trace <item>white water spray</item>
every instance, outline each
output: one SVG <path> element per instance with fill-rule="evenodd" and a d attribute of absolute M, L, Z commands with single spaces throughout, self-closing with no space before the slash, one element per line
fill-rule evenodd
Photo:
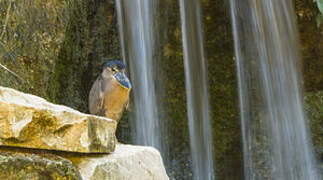
<path fill-rule="evenodd" d="M 205 60 L 201 24 L 200 2 L 197 0 L 180 0 L 180 7 L 182 27 L 182 33 L 185 71 L 187 99 L 187 109 L 188 113 L 190 137 L 191 151 L 193 163 L 193 171 L 196 180 L 208 180 L 215 179 L 212 150 L 212 137 L 209 110 L 207 79 L 207 70 Z"/>
<path fill-rule="evenodd" d="M 295 13 L 293 7 L 292 0 L 231 0 L 231 6 L 232 24 L 235 43 L 235 48 L 239 85 L 241 118 L 243 137 L 245 179 L 264 179 L 319 180 L 320 178 L 317 172 L 315 160 L 313 153 L 311 141 L 308 134 L 306 123 L 306 117 L 303 110 L 301 90 L 300 55 L 298 51 L 297 31 Z"/>
<path fill-rule="evenodd" d="M 135 143 L 143 145 L 152 146 L 162 151 L 161 134 L 160 135 L 161 130 L 160 121 L 158 115 L 158 108 L 156 100 L 156 89 L 157 85 L 155 79 L 156 78 L 155 69 L 157 63 L 154 57 L 156 53 L 156 47 L 155 40 L 159 37 L 155 30 L 154 22 L 157 5 L 157 0 L 116 0 L 117 6 L 120 35 L 123 57 L 129 69 L 131 81 L 133 85 L 134 103 L 135 105 L 134 116 L 130 117 Z"/>

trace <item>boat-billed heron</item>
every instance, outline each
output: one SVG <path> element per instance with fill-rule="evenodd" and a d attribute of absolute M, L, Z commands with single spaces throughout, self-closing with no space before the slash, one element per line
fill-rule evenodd
<path fill-rule="evenodd" d="M 119 121 L 125 107 L 128 106 L 129 100 L 129 94 L 131 90 L 131 84 L 128 78 L 125 73 L 125 65 L 121 61 L 113 60 L 106 63 L 101 74 L 98 77 L 94 83 L 90 91 L 89 98 L 89 110 L 91 114 L 93 114 L 107 117 L 114 120 Z"/>

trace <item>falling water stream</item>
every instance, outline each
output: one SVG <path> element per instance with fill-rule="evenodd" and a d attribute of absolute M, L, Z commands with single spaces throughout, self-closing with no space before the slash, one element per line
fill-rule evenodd
<path fill-rule="evenodd" d="M 274 179 L 297 180 L 319 180 L 320 178 L 316 170 L 311 141 L 307 131 L 306 121 L 306 117 L 303 111 L 301 90 L 300 55 L 298 51 L 297 29 L 293 1 L 289 0 L 231 0 L 231 10 L 232 20 L 239 84 L 241 117 L 243 136 L 243 141 L 245 176 L 246 179 Z"/>
<path fill-rule="evenodd" d="M 135 106 L 134 113 L 130 120 L 132 124 L 133 134 L 135 143 L 155 147 L 161 151 L 161 144 L 160 124 L 158 116 L 158 108 L 156 100 L 156 90 L 157 84 L 155 75 L 156 59 L 154 56 L 156 51 L 155 46 L 156 39 L 158 35 L 154 29 L 154 22 L 157 0 L 117 0 L 116 3 L 118 14 L 118 18 L 123 56 L 130 72 L 131 81 L 133 85 L 134 102 Z"/>
<path fill-rule="evenodd" d="M 207 71 L 205 62 L 203 42 L 201 26 L 200 7 L 200 2 L 196 0 L 180 0 L 180 8 L 182 27 L 182 33 L 185 71 L 187 99 L 187 107 L 189 123 L 190 139 L 191 151 L 193 163 L 193 171 L 196 180 L 206 180 L 215 179 L 215 176 L 213 167 L 212 144 L 212 137 L 210 124 L 207 80 Z"/>

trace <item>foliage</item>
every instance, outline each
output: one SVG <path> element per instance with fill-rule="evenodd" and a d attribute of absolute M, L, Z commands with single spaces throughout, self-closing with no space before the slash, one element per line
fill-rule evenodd
<path fill-rule="evenodd" d="M 321 13 L 317 15 L 317 20 L 316 18 L 318 26 L 319 27 L 320 26 L 323 20 L 323 0 L 312 0 L 317 3 L 317 6 L 320 12 Z"/>
<path fill-rule="evenodd" d="M 312 0 L 317 3 L 318 8 L 323 15 L 323 0 Z"/>

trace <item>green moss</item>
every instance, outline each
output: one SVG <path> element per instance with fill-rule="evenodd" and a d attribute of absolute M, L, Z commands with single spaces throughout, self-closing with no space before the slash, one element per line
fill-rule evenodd
<path fill-rule="evenodd" d="M 323 90 L 323 75 L 322 71 L 323 67 L 323 37 L 322 39 L 323 26 L 319 27 L 316 26 L 316 17 L 319 12 L 314 2 L 310 0 L 302 1 L 304 0 L 296 0 L 296 11 L 299 29 L 300 33 L 301 47 L 303 58 L 303 71 L 305 91 L 309 92 Z"/>
<path fill-rule="evenodd" d="M 58 60 L 54 71 L 54 75 L 51 81 L 51 87 L 47 90 L 51 96 L 52 101 L 59 103 L 64 104 L 84 112 L 88 112 L 87 103 L 88 96 L 91 86 L 102 67 L 102 64 L 109 59 L 119 59 L 120 55 L 118 40 L 118 36 L 116 28 L 116 13 L 114 9 L 114 4 L 97 0 L 80 1 L 80 0 L 71 1 L 72 8 L 69 15 L 70 19 L 66 30 L 65 37 L 62 47 L 58 55 Z"/>
<path fill-rule="evenodd" d="M 79 173 L 69 160 L 64 159 L 54 155 L 46 154 L 38 155 L 34 154 L 22 153 L 16 153 L 2 152 L 0 155 L 0 179 L 17 180 L 33 179 L 37 180 L 44 179 L 67 180 L 81 180 L 81 177 Z"/>
<path fill-rule="evenodd" d="M 312 134 L 312 138 L 315 149 L 317 153 L 321 158 L 323 161 L 323 91 L 319 91 L 321 92 L 311 93 L 307 93 L 305 98 L 306 104 L 305 108 L 308 116 L 309 118 L 310 126 Z"/>

